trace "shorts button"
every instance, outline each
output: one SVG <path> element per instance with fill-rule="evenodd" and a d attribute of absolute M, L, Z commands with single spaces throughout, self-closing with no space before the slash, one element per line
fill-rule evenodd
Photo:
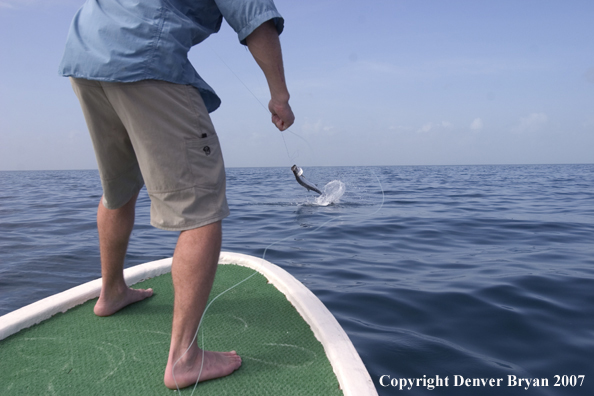
<path fill-rule="evenodd" d="M 210 155 L 211 151 L 210 147 L 209 146 L 205 146 L 203 149 L 203 151 L 204 151 L 206 155 Z"/>

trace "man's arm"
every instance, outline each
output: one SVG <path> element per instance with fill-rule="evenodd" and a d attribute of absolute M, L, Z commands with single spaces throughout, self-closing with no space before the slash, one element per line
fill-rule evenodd
<path fill-rule="evenodd" d="M 294 115 L 288 102 L 290 96 L 286 84 L 283 65 L 282 54 L 279 37 L 273 21 L 269 21 L 256 28 L 246 39 L 246 43 L 252 55 L 264 73 L 270 90 L 271 98 L 268 108 L 272 114 L 272 122 L 276 125 L 279 130 L 283 131 L 289 128 L 294 122 Z"/>

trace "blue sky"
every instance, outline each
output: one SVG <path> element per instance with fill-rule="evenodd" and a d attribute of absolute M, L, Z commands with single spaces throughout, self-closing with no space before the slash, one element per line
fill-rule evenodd
<path fill-rule="evenodd" d="M 267 85 L 260 71 L 228 25 L 190 53 L 191 62 L 221 97 L 224 104 L 212 116 L 223 146 L 227 166 L 299 166 L 567 163 L 594 163 L 594 1 L 502 1 L 374 0 L 367 2 L 344 0 L 276 0 L 276 6 L 286 19 L 285 30 L 281 37 L 287 77 L 297 122 L 285 136 L 290 159 L 282 139 L 259 102 L 268 103 Z M 0 0 L 0 170 L 71 169 L 93 169 L 96 163 L 80 108 L 67 80 L 56 74 L 71 19 L 83 0 Z"/>

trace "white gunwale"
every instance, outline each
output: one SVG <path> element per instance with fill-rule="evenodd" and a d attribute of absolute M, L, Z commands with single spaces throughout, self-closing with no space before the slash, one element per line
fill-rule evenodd
<path fill-rule="evenodd" d="M 345 396 L 375 396 L 377 393 L 370 376 L 354 346 L 336 319 L 318 298 L 300 282 L 283 269 L 265 260 L 244 254 L 228 252 L 221 252 L 218 264 L 235 264 L 253 269 L 265 276 L 279 291 L 283 293 L 310 326 L 315 336 L 322 344 L 339 382 Z M 43 321 L 60 312 L 65 312 L 69 309 L 99 296 L 101 287 L 101 278 L 99 278 L 46 298 L 9 313 L 0 317 L 0 340 Z M 125 269 L 124 273 L 127 285 L 130 285 L 170 272 L 172 259 L 166 258 Z"/>

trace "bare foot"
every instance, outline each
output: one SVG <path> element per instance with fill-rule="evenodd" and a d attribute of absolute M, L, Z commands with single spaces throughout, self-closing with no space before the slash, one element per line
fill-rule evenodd
<path fill-rule="evenodd" d="M 126 288 L 123 293 L 113 296 L 108 297 L 102 292 L 94 308 L 94 313 L 98 316 L 110 316 L 123 308 L 131 304 L 145 299 L 153 295 L 153 289 L 136 289 Z"/>
<path fill-rule="evenodd" d="M 242 363 L 241 357 L 235 351 L 227 352 L 222 352 L 204 351 L 204 364 L 200 373 L 202 358 L 202 350 L 194 347 L 184 356 L 176 362 L 170 357 L 165 371 L 164 382 L 167 387 L 171 389 L 181 389 L 187 387 L 196 383 L 199 375 L 199 382 L 226 376 L 232 373 L 240 367 Z"/>

